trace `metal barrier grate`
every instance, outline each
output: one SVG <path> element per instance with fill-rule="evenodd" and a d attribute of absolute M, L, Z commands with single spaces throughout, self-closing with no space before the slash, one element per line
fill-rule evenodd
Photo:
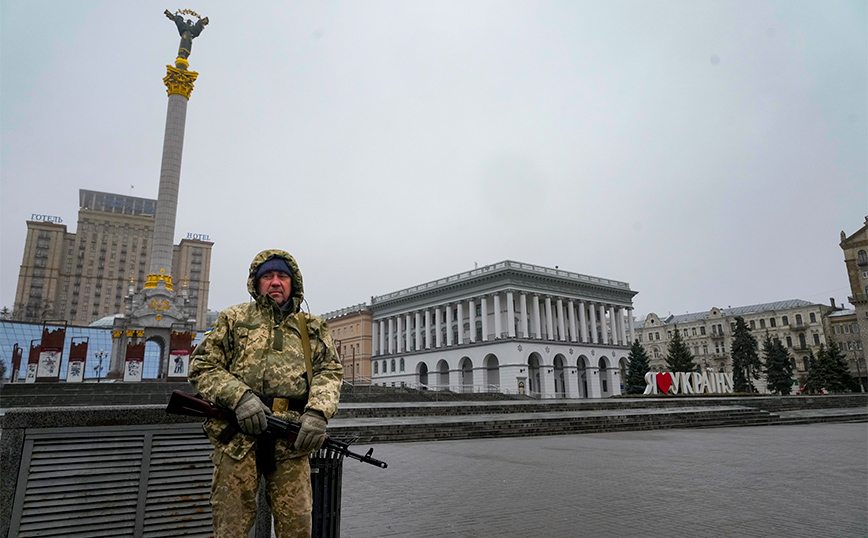
<path fill-rule="evenodd" d="M 207 537 L 212 535 L 210 506 L 208 502 L 212 466 L 209 457 L 212 447 L 203 435 L 199 424 L 128 427 L 27 429 L 10 527 L 10 537 L 134 537 Z"/>

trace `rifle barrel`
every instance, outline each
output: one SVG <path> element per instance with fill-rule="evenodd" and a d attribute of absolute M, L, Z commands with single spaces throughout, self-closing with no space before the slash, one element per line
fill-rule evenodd
<path fill-rule="evenodd" d="M 229 410 L 218 407 L 213 404 L 202 399 L 179 391 L 174 391 L 170 398 L 166 413 L 207 418 L 215 418 L 230 421 L 230 425 L 224 432 L 230 437 L 235 434 L 237 426 L 234 413 Z M 388 464 L 372 457 L 373 448 L 363 455 L 352 452 L 349 448 L 349 444 L 326 436 L 323 447 L 359 461 L 386 469 Z M 291 422 L 269 415 L 267 419 L 267 432 L 277 436 L 285 436 L 291 441 L 295 441 L 300 428 L 299 424 Z M 228 442 L 227 438 L 224 442 Z"/>

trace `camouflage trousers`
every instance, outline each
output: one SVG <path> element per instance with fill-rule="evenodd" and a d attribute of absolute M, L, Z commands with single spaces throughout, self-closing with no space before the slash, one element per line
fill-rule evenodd
<path fill-rule="evenodd" d="M 255 450 L 251 450 L 239 461 L 217 449 L 211 457 L 215 464 L 210 498 L 215 538 L 247 538 L 257 516 L 257 498 L 260 476 L 257 470 Z M 312 497 L 309 460 L 306 456 L 276 462 L 276 469 L 264 477 L 266 481 L 266 497 L 274 519 L 274 530 L 277 538 L 309 538 L 311 534 Z"/>

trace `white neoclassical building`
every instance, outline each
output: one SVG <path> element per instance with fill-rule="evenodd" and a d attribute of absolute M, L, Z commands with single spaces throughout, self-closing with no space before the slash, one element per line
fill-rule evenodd
<path fill-rule="evenodd" d="M 430 282 L 372 298 L 372 383 L 393 386 L 425 386 L 431 389 L 467 392 L 496 391 L 507 393 L 524 393 L 545 398 L 599 398 L 620 394 L 630 343 L 635 339 L 631 301 L 635 293 L 627 283 L 512 261 L 504 261 Z"/>

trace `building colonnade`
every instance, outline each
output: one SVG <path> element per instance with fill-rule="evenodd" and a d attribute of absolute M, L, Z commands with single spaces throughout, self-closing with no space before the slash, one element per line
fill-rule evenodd
<path fill-rule="evenodd" d="M 628 346 L 636 338 L 631 307 L 602 302 L 567 298 L 546 294 L 507 290 L 421 308 L 375 319 L 373 335 L 373 356 L 379 356 L 412 352 L 513 338 L 623 346 Z"/>

